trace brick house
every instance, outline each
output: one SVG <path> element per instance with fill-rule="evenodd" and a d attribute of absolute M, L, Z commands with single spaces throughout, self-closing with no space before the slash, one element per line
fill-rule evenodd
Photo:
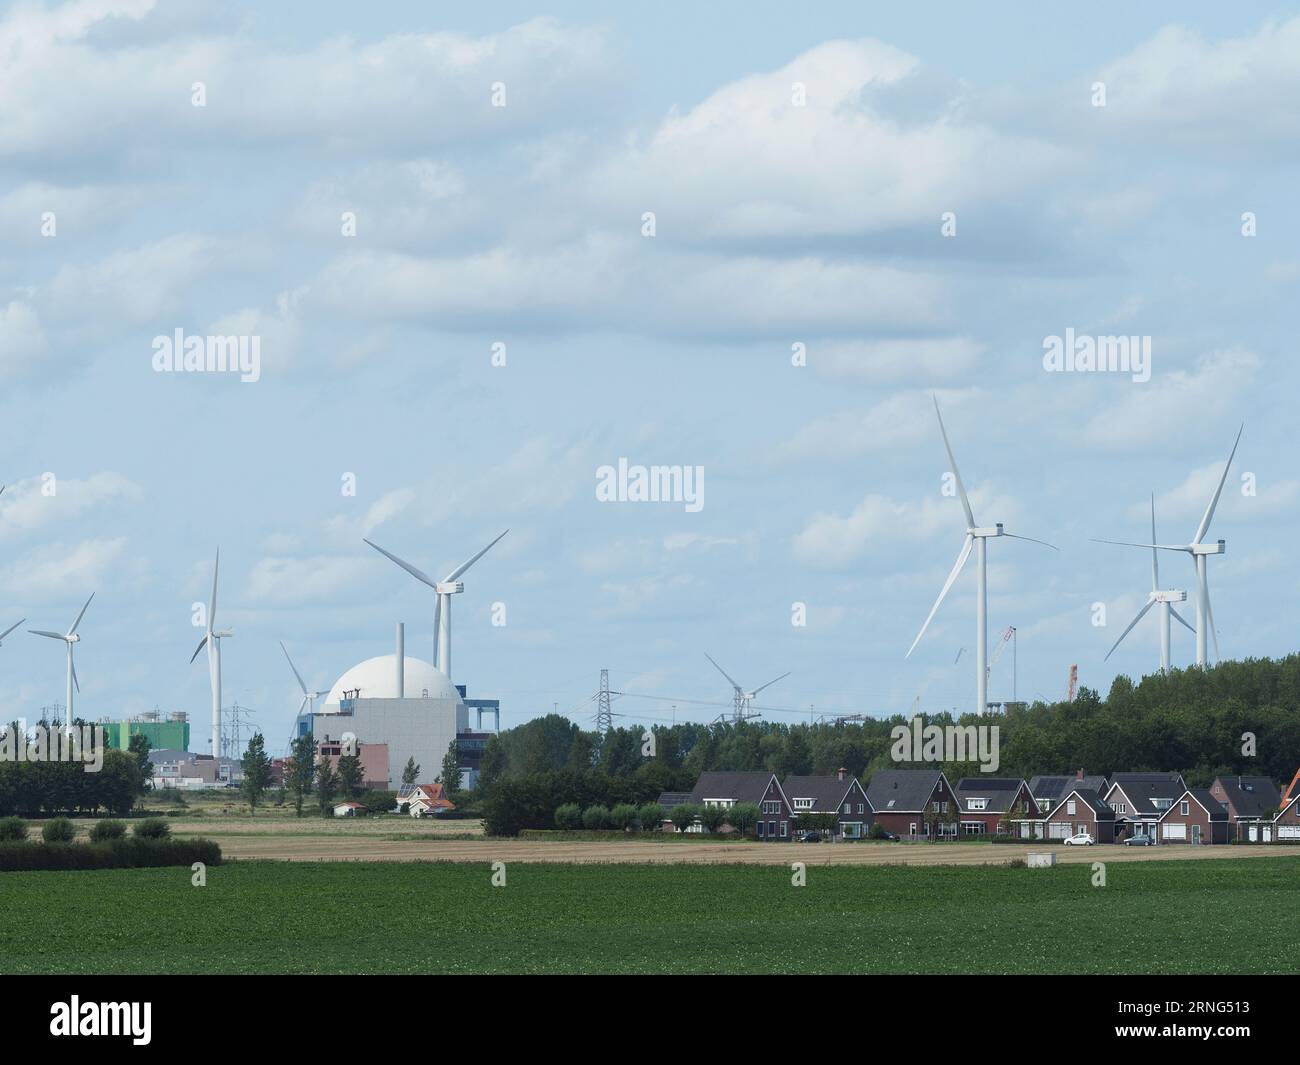
<path fill-rule="evenodd" d="M 842 768 L 836 774 L 820 776 L 789 776 L 782 784 L 782 790 L 788 798 L 795 818 L 808 814 L 835 814 L 838 818 L 837 836 L 847 839 L 862 839 L 868 834 L 873 823 L 873 810 L 860 781 Z"/>
<path fill-rule="evenodd" d="M 1116 814 L 1098 792 L 1074 787 L 1045 817 L 1046 839 L 1054 841 L 1061 841 L 1074 835 L 1087 832 L 1097 844 L 1115 843 Z"/>
<path fill-rule="evenodd" d="M 1039 812 L 1045 816 L 1054 809 L 1070 790 L 1077 788 L 1096 792 L 1104 796 L 1110 786 L 1104 775 L 1087 775 L 1084 769 L 1079 769 L 1075 775 L 1036 775 L 1028 781 L 1029 790 L 1038 806 Z"/>
<path fill-rule="evenodd" d="M 1216 778 L 1209 790 L 1214 799 L 1226 808 L 1228 815 L 1229 835 L 1231 839 L 1258 843 L 1263 837 L 1262 828 L 1270 823 L 1283 804 L 1283 800 L 1275 783 L 1267 777 L 1249 776 L 1222 776 Z"/>
<path fill-rule="evenodd" d="M 962 836 L 982 836 L 1014 831 L 1019 835 L 1020 829 L 1011 827 L 1014 820 L 1026 825 L 1039 823 L 1038 807 L 1026 781 L 1020 778 L 964 777 L 955 788 L 959 813 L 959 831 Z"/>
<path fill-rule="evenodd" d="M 1288 803 L 1286 803 L 1271 824 L 1263 827 L 1269 830 L 1270 839 L 1264 840 L 1288 843 L 1300 843 L 1300 788 L 1295 795 Z"/>
<path fill-rule="evenodd" d="M 1188 791 L 1181 773 L 1116 773 L 1111 779 L 1110 787 L 1105 794 L 1105 800 L 1115 813 L 1115 835 L 1117 841 L 1132 835 L 1146 835 L 1156 838 L 1159 821 L 1166 811 Z"/>
<path fill-rule="evenodd" d="M 718 807 L 728 810 L 739 804 L 753 804 L 759 808 L 760 816 L 755 827 L 755 837 L 760 840 L 780 841 L 789 839 L 794 818 L 791 806 L 775 775 L 764 772 L 725 772 L 715 771 L 701 774 L 688 800 L 691 804 Z"/>
<path fill-rule="evenodd" d="M 1229 842 L 1228 810 L 1215 799 L 1207 788 L 1187 789 L 1159 818 L 1158 843 L 1163 844 L 1224 844 Z"/>
<path fill-rule="evenodd" d="M 930 823 L 937 822 L 939 838 L 954 838 L 957 834 L 957 797 L 942 771 L 920 769 L 880 770 L 872 778 L 866 794 L 874 815 L 875 823 L 902 838 L 930 838 Z"/>

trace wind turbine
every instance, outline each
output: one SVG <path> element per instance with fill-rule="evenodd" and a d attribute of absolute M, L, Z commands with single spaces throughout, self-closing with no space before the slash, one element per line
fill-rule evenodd
<path fill-rule="evenodd" d="M 706 653 L 706 657 L 733 687 L 734 701 L 733 717 L 737 724 L 750 716 L 749 710 L 758 694 L 792 674 L 788 672 L 752 691 L 747 692 Z"/>
<path fill-rule="evenodd" d="M 1226 550 L 1226 541 L 1222 539 L 1210 544 L 1204 543 L 1244 429 L 1244 422 L 1240 428 L 1217 488 L 1207 507 L 1191 543 L 1184 545 L 1137 544 L 1126 542 L 1103 540 L 1099 542 L 1161 550 L 1177 551 L 1189 554 L 1193 559 L 1196 571 L 1198 591 L 1196 607 L 1197 664 L 1202 667 L 1208 666 L 1207 631 L 1213 637 L 1216 660 L 1219 656 L 1219 647 L 1208 590 L 1207 557 L 1211 555 L 1223 555 Z"/>
<path fill-rule="evenodd" d="M 191 665 L 203 649 L 207 646 L 210 679 L 212 694 L 212 757 L 219 760 L 221 752 L 221 669 L 220 640 L 234 636 L 232 630 L 218 630 L 214 629 L 219 569 L 219 547 L 215 556 L 213 585 L 207 613 L 205 634 L 191 659 Z"/>
<path fill-rule="evenodd" d="M 303 693 L 303 699 L 301 703 L 295 720 L 292 739 L 297 739 L 298 723 L 302 718 L 305 709 L 309 716 L 314 710 L 314 699 L 329 695 L 329 690 L 310 692 L 301 675 L 294 664 L 282 641 L 280 641 L 281 648 L 296 678 Z"/>
<path fill-rule="evenodd" d="M 73 657 L 73 647 L 81 638 L 77 633 L 77 629 L 95 593 L 92 593 L 84 605 L 66 634 L 42 630 L 27 630 L 34 634 L 45 637 L 64 641 L 66 645 L 67 667 L 67 699 L 65 711 L 65 726 L 68 731 L 72 729 L 73 715 L 73 701 L 74 689 L 79 692 L 79 682 L 76 674 Z M 12 626 L 4 635 L 13 630 Z"/>
<path fill-rule="evenodd" d="M 950 465 L 967 522 L 965 538 L 957 559 L 925 622 L 905 657 L 909 658 L 924 635 L 937 612 L 968 560 L 973 548 L 977 548 L 977 622 L 976 643 L 977 713 L 984 713 L 987 708 L 988 663 L 987 628 L 987 540 L 1004 537 L 1032 542 L 1057 550 L 1053 545 L 1032 538 L 1006 533 L 1002 522 L 991 526 L 978 526 L 965 488 L 959 472 L 936 399 L 934 404 Z"/>
<path fill-rule="evenodd" d="M 25 617 L 18 622 L 11 626 L 1 634 L 0 632 L 0 643 L 21 624 L 25 622 Z M 4 487 L 0 486 L 0 491 L 1 493 Z"/>
<path fill-rule="evenodd" d="M 1106 661 L 1152 607 L 1159 603 L 1161 608 L 1160 617 L 1161 672 L 1168 672 L 1171 666 L 1171 616 L 1190 631 L 1196 631 L 1174 608 L 1172 604 L 1187 601 L 1187 592 L 1183 590 L 1160 589 L 1159 580 L 1158 549 L 1152 547 L 1152 588 L 1148 600 L 1114 644 L 1106 656 Z M 1154 494 L 1151 496 L 1151 519 L 1152 541 L 1156 539 L 1155 505 Z"/>
<path fill-rule="evenodd" d="M 434 666 L 451 680 L 451 596 L 465 592 L 465 584 L 459 579 L 510 531 L 506 530 L 479 552 L 449 574 L 440 582 L 434 580 L 414 566 L 367 539 L 363 541 L 388 558 L 417 579 L 435 590 L 438 596 L 434 633 L 435 652 Z"/>

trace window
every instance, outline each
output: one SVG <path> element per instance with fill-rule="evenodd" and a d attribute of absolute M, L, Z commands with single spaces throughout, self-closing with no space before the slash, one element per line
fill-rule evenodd
<path fill-rule="evenodd" d="M 864 814 L 865 811 L 863 803 L 857 803 L 857 813 L 860 815 Z"/>
<path fill-rule="evenodd" d="M 776 821 L 768 821 L 768 837 L 775 837 L 776 833 Z"/>
<path fill-rule="evenodd" d="M 914 837 L 916 836 L 917 832 L 917 827 L 916 823 L 911 823 L 909 827 L 909 834 Z"/>
<path fill-rule="evenodd" d="M 850 815 L 852 812 L 851 804 L 845 803 L 843 809 L 844 815 Z"/>
<path fill-rule="evenodd" d="M 982 822 L 962 822 L 962 829 L 963 834 L 972 836 L 979 835 L 985 835 L 987 831 L 985 824 Z"/>
<path fill-rule="evenodd" d="M 788 821 L 781 821 L 781 837 L 785 839 L 788 835 Z"/>
<path fill-rule="evenodd" d="M 760 820 L 757 824 L 757 835 L 761 840 L 764 836 L 764 823 Z"/>
<path fill-rule="evenodd" d="M 1076 815 L 1076 809 L 1077 803 L 1073 800 L 1069 800 L 1067 803 L 1067 815 L 1072 816 Z"/>
<path fill-rule="evenodd" d="M 814 800 L 807 798 L 794 799 L 794 808 L 800 810 L 812 810 L 814 805 Z"/>
<path fill-rule="evenodd" d="M 1190 804 L 1187 800 L 1180 803 L 1180 814 L 1187 817 L 1190 813 Z"/>
<path fill-rule="evenodd" d="M 967 799 L 969 811 L 984 811 L 987 806 L 987 799 L 980 798 Z"/>
<path fill-rule="evenodd" d="M 1117 814 L 1121 815 L 1127 813 L 1127 808 L 1125 804 L 1120 802 L 1112 802 L 1110 805 L 1112 810 Z"/>

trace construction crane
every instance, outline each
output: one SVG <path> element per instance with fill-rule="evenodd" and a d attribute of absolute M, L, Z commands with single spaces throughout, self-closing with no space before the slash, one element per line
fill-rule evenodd
<path fill-rule="evenodd" d="M 1071 666 L 1069 677 L 1069 681 L 1067 697 L 1067 702 L 1074 702 L 1078 693 L 1078 665 L 1076 664 Z"/>
<path fill-rule="evenodd" d="M 1001 635 L 986 670 L 986 680 L 991 675 L 992 669 L 1000 659 L 1009 644 L 1013 647 L 1013 702 L 1017 701 L 1016 697 L 1017 677 L 1016 645 L 1017 629 L 1013 626 L 1007 628 Z"/>

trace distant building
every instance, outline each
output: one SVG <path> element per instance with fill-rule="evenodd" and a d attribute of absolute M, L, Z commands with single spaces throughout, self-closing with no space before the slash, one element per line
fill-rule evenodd
<path fill-rule="evenodd" d="M 149 760 L 153 768 L 151 782 L 155 789 L 167 788 L 196 790 L 234 786 L 243 782 L 242 764 L 239 760 L 227 758 L 214 759 L 211 755 L 201 755 L 182 750 L 161 749 L 150 752 Z"/>
<path fill-rule="evenodd" d="M 446 796 L 444 786 L 440 783 L 422 785 L 403 785 L 399 791 L 398 800 L 398 810 L 403 811 L 414 817 L 437 816 L 454 811 L 456 807 Z"/>
<path fill-rule="evenodd" d="M 357 750 L 362 770 L 362 780 L 361 787 L 366 790 L 388 790 L 390 777 L 389 755 L 387 744 L 357 743 Z M 317 744 L 318 759 L 322 759 L 328 762 L 332 771 L 337 772 L 339 762 L 344 753 L 341 741 L 327 736 Z"/>
<path fill-rule="evenodd" d="M 142 735 L 147 738 L 151 749 L 188 750 L 190 739 L 190 727 L 187 714 L 179 711 L 165 715 L 153 710 L 121 721 L 102 719 L 96 724 L 104 730 L 106 744 L 112 749 L 129 750 L 131 736 Z"/>
<path fill-rule="evenodd" d="M 362 804 L 352 801 L 348 801 L 334 806 L 333 811 L 334 816 L 338 818 L 349 817 L 358 817 L 365 816 L 368 812 L 368 808 Z"/>

